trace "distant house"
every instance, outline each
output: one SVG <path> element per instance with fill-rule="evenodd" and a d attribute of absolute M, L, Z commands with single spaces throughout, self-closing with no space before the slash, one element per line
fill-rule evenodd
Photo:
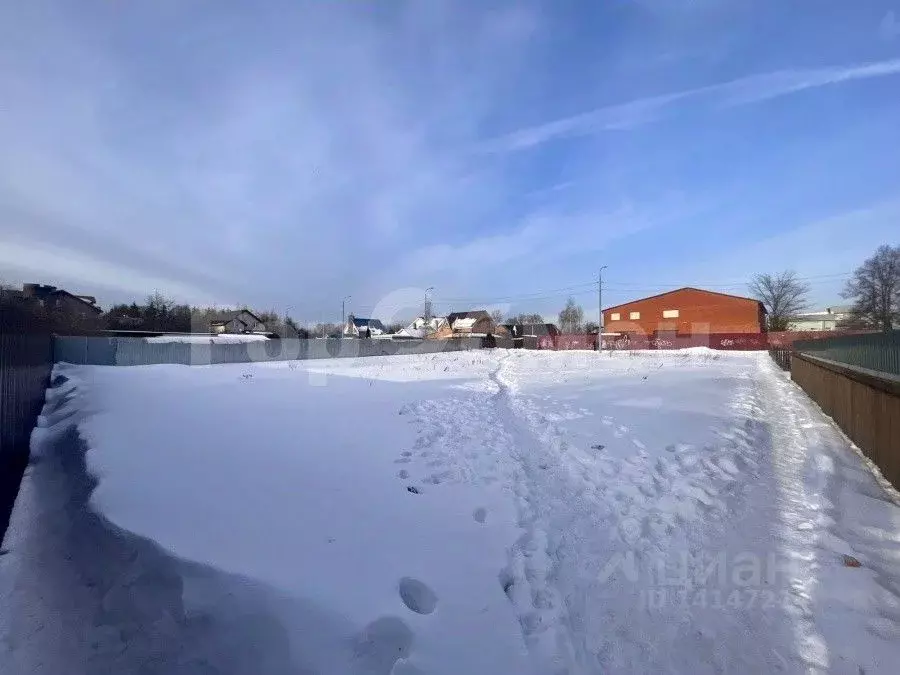
<path fill-rule="evenodd" d="M 45 285 L 33 283 L 26 283 L 20 291 L 6 291 L 13 296 L 27 302 L 35 303 L 48 312 L 58 314 L 72 320 L 82 320 L 97 319 L 102 313 L 102 309 L 97 305 L 95 296 L 77 295 L 51 285 Z"/>
<path fill-rule="evenodd" d="M 209 324 L 209 332 L 213 334 L 232 334 L 255 333 L 266 333 L 266 326 L 260 318 L 247 309 L 229 311 L 219 312 L 212 317 Z"/>
<path fill-rule="evenodd" d="M 386 328 L 380 320 L 368 318 L 362 318 L 351 316 L 344 327 L 343 333 L 345 337 L 353 337 L 357 338 L 366 337 L 374 337 L 387 334 Z"/>
<path fill-rule="evenodd" d="M 560 334 L 560 330 L 555 324 L 549 323 L 531 323 L 527 324 L 505 324 L 505 327 L 508 331 L 511 337 L 518 338 L 529 336 L 543 337 L 544 336 L 556 336 Z"/>
<path fill-rule="evenodd" d="M 819 311 L 799 314 L 789 323 L 789 329 L 793 331 L 831 331 L 836 329 L 838 323 L 850 318 L 852 307 L 830 307 Z"/>
<path fill-rule="evenodd" d="M 393 337 L 397 339 L 420 339 L 425 338 L 439 331 L 447 325 L 447 319 L 442 317 L 434 317 L 427 319 L 423 317 L 417 317 L 410 325 L 399 330 Z"/>
<path fill-rule="evenodd" d="M 427 337 L 442 339 L 452 337 L 483 336 L 490 335 L 507 335 L 506 327 L 496 325 L 486 310 L 477 310 L 472 311 L 451 313 L 446 318 L 446 324 Z"/>

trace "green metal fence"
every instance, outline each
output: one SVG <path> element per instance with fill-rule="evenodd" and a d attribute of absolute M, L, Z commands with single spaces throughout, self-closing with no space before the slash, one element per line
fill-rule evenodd
<path fill-rule="evenodd" d="M 900 375 L 900 329 L 887 332 L 840 336 L 817 340 L 795 341 L 793 346 L 795 351 L 815 357 L 895 375 Z"/>

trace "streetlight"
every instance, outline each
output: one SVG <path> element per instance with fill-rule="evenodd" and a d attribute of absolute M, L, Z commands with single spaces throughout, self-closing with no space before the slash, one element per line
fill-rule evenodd
<path fill-rule="evenodd" d="M 282 328 L 281 332 L 286 335 L 286 329 L 288 326 L 288 321 L 290 317 L 290 311 L 293 306 L 287 305 L 284 312 L 284 318 L 282 324 Z"/>
<path fill-rule="evenodd" d="M 341 334 L 342 338 L 345 333 L 346 327 L 346 303 L 353 297 L 348 295 L 342 301 L 342 315 Z"/>
<path fill-rule="evenodd" d="M 603 326 L 604 322 L 602 310 L 602 272 L 609 267 L 607 266 L 602 266 L 599 271 L 598 276 L 598 309 L 599 313 L 598 318 L 598 348 L 597 346 L 598 356 L 602 349 L 602 342 Z"/>
<path fill-rule="evenodd" d="M 430 321 L 431 308 L 429 302 L 428 293 L 434 290 L 434 286 L 426 288 L 424 295 L 425 299 L 424 312 L 424 318 L 426 322 Z"/>

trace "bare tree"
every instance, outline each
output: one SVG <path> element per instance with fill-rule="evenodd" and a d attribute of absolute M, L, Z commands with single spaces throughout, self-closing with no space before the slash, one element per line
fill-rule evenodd
<path fill-rule="evenodd" d="M 502 325 L 504 321 L 504 315 L 502 311 L 498 309 L 491 311 L 490 315 L 493 322 L 496 326 Z"/>
<path fill-rule="evenodd" d="M 768 328 L 773 331 L 786 331 L 791 321 L 799 313 L 808 307 L 808 296 L 811 286 L 799 279 L 794 271 L 788 270 L 776 275 L 768 274 L 758 274 L 754 277 L 749 286 L 751 294 L 763 303 L 768 313 Z"/>
<path fill-rule="evenodd" d="M 310 337 L 341 337 L 343 327 L 338 324 L 328 322 L 324 323 L 320 322 L 313 326 Z"/>
<path fill-rule="evenodd" d="M 509 323 L 518 324 L 543 324 L 544 322 L 542 315 L 535 313 L 519 313 L 521 314 L 508 318 Z"/>
<path fill-rule="evenodd" d="M 854 300 L 852 312 L 853 322 L 862 325 L 880 328 L 887 331 L 900 321 L 900 246 L 892 247 L 888 245 L 883 245 L 878 248 L 873 256 L 865 261 L 855 272 L 853 276 L 846 284 L 842 297 Z"/>
<path fill-rule="evenodd" d="M 570 297 L 567 301 L 565 308 L 559 314 L 559 322 L 560 328 L 563 333 L 578 333 L 581 329 L 584 313 L 582 308 L 575 303 L 574 299 Z"/>

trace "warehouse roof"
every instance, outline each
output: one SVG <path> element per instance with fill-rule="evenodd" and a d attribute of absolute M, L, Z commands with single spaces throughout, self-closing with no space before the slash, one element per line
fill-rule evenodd
<path fill-rule="evenodd" d="M 613 310 L 649 300 L 659 298 L 668 295 L 685 291 L 693 291 L 752 302 L 759 304 L 765 313 L 766 310 L 762 302 L 755 298 L 724 293 L 691 287 L 683 287 L 662 293 L 637 299 L 606 308 L 603 311 Z"/>

